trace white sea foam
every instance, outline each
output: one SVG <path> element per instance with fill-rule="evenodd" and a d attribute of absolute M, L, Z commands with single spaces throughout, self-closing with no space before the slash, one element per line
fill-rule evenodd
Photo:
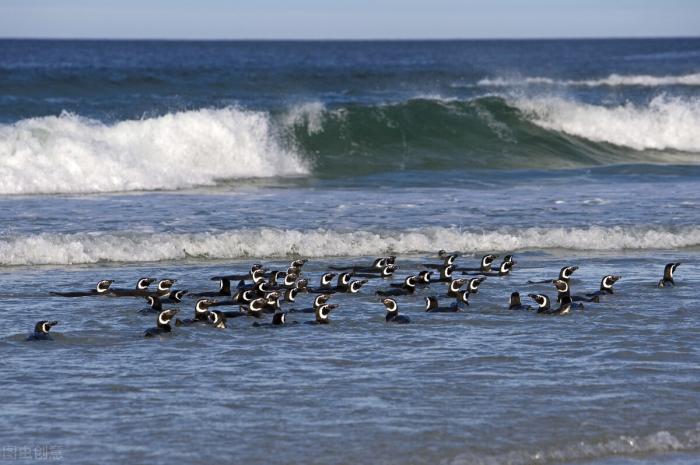
<path fill-rule="evenodd" d="M 516 99 L 510 102 L 526 114 L 535 123 L 542 127 L 599 142 L 605 142 L 635 149 L 674 150 L 700 153 L 700 99 L 674 98 L 659 95 L 646 106 L 630 104 L 611 107 L 587 104 L 554 97 Z"/>
<path fill-rule="evenodd" d="M 0 125 L 0 194 L 74 193 L 186 188 L 199 185 L 213 185 L 217 179 L 227 179 L 307 174 L 308 168 L 300 157 L 276 143 L 271 121 L 266 113 L 227 108 L 181 112 L 148 119 L 124 121 L 110 125 L 69 114 L 28 119 L 9 125 Z"/>
<path fill-rule="evenodd" d="M 363 231 L 346 232 L 318 229 L 305 231 L 269 228 L 252 229 L 213 233 L 174 234 L 168 233 L 139 233 L 135 232 L 109 233 L 44 234 L 0 238 L 0 265 L 73 264 L 104 262 L 143 262 L 184 259 L 190 256 L 205 258 L 237 259 L 250 257 L 261 258 L 276 258 L 299 255 L 309 257 L 358 256 L 392 253 L 431 253 L 440 248 L 465 252 L 560 248 L 576 250 L 671 249 L 700 245 L 700 227 L 673 229 L 646 227 L 591 227 L 587 228 L 533 228 L 493 231 L 467 231 L 449 228 L 423 228 L 410 230 L 377 232 Z"/>
<path fill-rule="evenodd" d="M 533 85 L 566 86 L 592 87 L 607 86 L 630 86 L 653 87 L 678 85 L 683 86 L 700 86 L 700 73 L 674 76 L 670 75 L 663 76 L 641 75 L 626 75 L 612 74 L 605 78 L 597 79 L 571 80 L 561 80 L 544 77 L 522 77 L 504 78 L 500 77 L 492 78 L 485 78 L 478 81 L 476 86 L 489 87 L 513 87 Z"/>

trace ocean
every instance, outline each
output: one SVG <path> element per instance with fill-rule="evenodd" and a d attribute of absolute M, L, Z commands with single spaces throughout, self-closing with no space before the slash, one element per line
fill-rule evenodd
<path fill-rule="evenodd" d="M 529 464 L 684 465 L 700 463 L 700 320 L 697 301 L 700 251 L 700 38 L 639 40 L 238 42 L 0 40 L 0 304 L 5 318 L 0 330 L 4 400 L 0 424 L 0 461 L 63 461 L 73 464 L 148 463 L 525 465 Z M 476 266 L 484 253 L 513 254 L 518 263 L 509 277 L 488 277 L 463 313 L 424 313 L 424 297 L 446 293 L 440 282 L 396 300 L 411 325 L 385 324 L 385 310 L 375 293 L 390 281 L 373 278 L 357 295 L 334 295 L 330 326 L 253 327 L 251 317 L 229 320 L 229 328 L 179 327 L 166 337 L 143 339 L 143 331 L 156 323 L 142 299 L 101 297 L 61 298 L 48 292 L 91 289 L 99 279 L 113 279 L 115 287 L 132 288 L 139 277 L 177 278 L 176 288 L 198 292 L 217 289 L 213 276 L 247 271 L 254 262 L 282 270 L 295 258 L 308 258 L 303 274 L 314 285 L 330 265 L 369 264 L 375 256 L 397 255 L 396 283 L 437 259 L 437 250 L 459 251 L 458 266 Z M 528 282 L 555 278 L 563 265 L 580 266 L 571 283 L 574 294 L 596 291 L 604 274 L 622 275 L 613 294 L 562 317 L 507 310 L 510 293 L 556 295 L 553 284 Z M 58 320 L 53 342 L 25 342 L 37 320 Z M 656 288 L 667 262 L 680 262 L 674 287 Z M 185 317 L 192 315 L 195 299 L 186 297 L 179 307 Z M 313 296 L 300 294 L 297 306 L 308 306 Z M 303 322 L 313 316 L 291 313 L 288 319 Z"/>

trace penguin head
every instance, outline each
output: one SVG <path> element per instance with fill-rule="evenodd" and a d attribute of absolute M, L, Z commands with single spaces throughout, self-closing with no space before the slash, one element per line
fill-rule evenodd
<path fill-rule="evenodd" d="M 215 300 L 204 298 L 205 299 L 200 299 L 196 302 L 195 309 L 195 314 L 198 315 L 206 314 L 208 312 L 208 308 L 213 305 L 217 303 L 217 301 Z"/>
<path fill-rule="evenodd" d="M 267 293 L 271 291 L 271 290 L 268 284 L 263 280 L 258 282 L 254 285 L 255 290 L 259 293 Z"/>
<path fill-rule="evenodd" d="M 157 323 L 159 327 L 169 327 L 169 324 L 172 318 L 178 313 L 179 309 L 167 309 L 160 312 L 157 318 Z"/>
<path fill-rule="evenodd" d="M 571 275 L 580 267 L 576 266 L 568 266 L 564 267 L 560 270 L 559 279 L 565 280 L 568 281 L 571 277 Z"/>
<path fill-rule="evenodd" d="M 112 280 L 102 280 L 97 283 L 96 287 L 96 291 L 99 295 L 100 294 L 106 293 L 109 289 L 109 288 L 114 281 Z"/>
<path fill-rule="evenodd" d="M 398 266 L 393 264 L 388 264 L 381 269 L 381 276 L 384 277 L 388 277 L 392 276 L 394 272 L 398 269 Z"/>
<path fill-rule="evenodd" d="M 313 303 L 314 308 L 317 308 L 325 304 L 330 299 L 332 295 L 330 294 L 319 294 L 314 300 L 314 305 Z"/>
<path fill-rule="evenodd" d="M 274 325 L 284 325 L 286 320 L 286 313 L 282 312 L 276 312 L 273 314 L 272 323 Z"/>
<path fill-rule="evenodd" d="M 299 268 L 303 267 L 306 262 L 307 264 L 308 259 L 298 259 L 291 262 L 290 267 Z"/>
<path fill-rule="evenodd" d="M 513 255 L 505 255 L 503 258 L 503 263 L 507 262 L 511 262 L 514 264 L 516 263 L 513 258 Z"/>
<path fill-rule="evenodd" d="M 388 313 L 398 312 L 398 306 L 395 300 L 390 298 L 386 298 L 382 300 L 382 301 Z"/>
<path fill-rule="evenodd" d="M 342 287 L 346 287 L 349 284 L 350 280 L 354 274 L 354 272 L 344 272 L 339 274 L 338 279 L 338 286 Z"/>
<path fill-rule="evenodd" d="M 529 294 L 529 296 L 532 300 L 536 302 L 541 310 L 545 310 L 549 308 L 550 306 L 550 299 L 546 295 L 540 294 Z"/>
<path fill-rule="evenodd" d="M 169 295 L 170 298 L 177 302 L 181 302 L 183 297 L 188 293 L 188 290 L 179 290 L 177 291 L 171 292 Z"/>
<path fill-rule="evenodd" d="M 308 280 L 306 279 L 298 279 L 294 286 L 295 289 L 299 292 L 308 292 Z"/>
<path fill-rule="evenodd" d="M 449 288 L 451 292 L 457 292 L 467 281 L 467 279 L 461 278 L 457 279 L 453 279 L 450 283 L 450 284 Z"/>
<path fill-rule="evenodd" d="M 427 296 L 429 297 L 425 297 L 426 306 L 425 310 L 428 311 L 438 308 L 438 300 L 436 296 Z"/>
<path fill-rule="evenodd" d="M 142 278 L 138 280 L 136 287 L 139 290 L 145 290 L 156 280 L 153 278 Z"/>
<path fill-rule="evenodd" d="M 321 277 L 320 282 L 321 286 L 326 287 L 330 285 L 333 279 L 338 274 L 334 273 L 324 273 Z"/>
<path fill-rule="evenodd" d="M 443 264 L 444 266 L 448 266 L 453 265 L 458 257 L 456 254 L 450 254 L 443 257 Z"/>
<path fill-rule="evenodd" d="M 257 284 L 264 282 L 264 276 L 265 270 L 261 268 L 258 268 L 251 272 L 251 278 L 254 283 Z"/>
<path fill-rule="evenodd" d="M 34 331 L 37 333 L 48 333 L 52 327 L 58 324 L 58 321 L 51 321 L 44 320 L 37 322 L 35 325 Z"/>
<path fill-rule="evenodd" d="M 511 261 L 506 261 L 504 260 L 501 264 L 499 268 L 499 274 L 502 275 L 506 275 L 510 273 L 513 267 L 516 263 L 517 262 Z"/>
<path fill-rule="evenodd" d="M 466 305 L 469 305 L 469 298 L 470 292 L 469 290 L 465 290 L 457 293 L 457 297 L 456 298 L 458 303 L 462 303 Z"/>
<path fill-rule="evenodd" d="M 468 288 L 469 292 L 473 293 L 477 293 L 480 285 L 485 279 L 486 281 L 486 277 L 480 277 L 476 278 L 473 278 L 469 280 L 468 284 Z"/>
<path fill-rule="evenodd" d="M 603 277 L 601 281 L 601 290 L 612 290 L 614 284 L 621 279 L 621 276 L 615 275 L 608 275 L 604 277 Z"/>
<path fill-rule="evenodd" d="M 498 259 L 498 255 L 490 254 L 483 256 L 481 262 L 481 266 L 483 269 L 490 268 L 493 262 L 497 257 Z"/>
<path fill-rule="evenodd" d="M 671 280 L 672 282 L 673 278 L 673 275 L 678 266 L 682 263 L 679 262 L 671 262 L 673 263 L 669 263 L 665 266 L 664 273 L 664 279 Z"/>
<path fill-rule="evenodd" d="M 226 329 L 226 318 L 222 311 L 209 311 L 208 316 L 209 321 L 215 328 L 222 329 Z"/>
<path fill-rule="evenodd" d="M 285 276 L 284 281 L 284 286 L 286 287 L 290 287 L 294 286 L 299 275 L 295 274 L 289 273 Z"/>
<path fill-rule="evenodd" d="M 359 291 L 363 285 L 367 283 L 368 281 L 367 279 L 363 279 L 361 280 L 357 280 L 352 282 L 349 287 L 350 293 L 355 293 L 359 292 Z"/>
<path fill-rule="evenodd" d="M 432 276 L 433 271 L 420 271 L 418 275 L 418 281 L 422 283 L 426 284 L 430 283 L 430 280 Z"/>
<path fill-rule="evenodd" d="M 441 278 L 446 279 L 451 279 L 455 266 L 451 265 L 443 268 L 442 267 L 441 274 Z"/>
<path fill-rule="evenodd" d="M 444 258 L 444 257 L 449 254 L 444 249 L 440 249 L 437 253 L 438 258 Z"/>
<path fill-rule="evenodd" d="M 253 300 L 252 300 L 249 305 L 249 309 L 253 312 L 258 312 L 262 311 L 267 301 L 263 298 L 257 298 Z"/>
<path fill-rule="evenodd" d="M 374 259 L 372 263 L 371 268 L 376 269 L 380 269 L 385 266 L 386 266 L 387 262 L 387 261 L 386 257 L 379 257 Z"/>
<path fill-rule="evenodd" d="M 519 292 L 516 291 L 511 293 L 509 301 L 509 305 L 512 306 L 517 306 L 521 305 L 521 301 Z"/>
<path fill-rule="evenodd" d="M 158 284 L 158 291 L 169 291 L 177 280 L 175 279 L 162 279 Z"/>
<path fill-rule="evenodd" d="M 256 293 L 252 290 L 245 290 L 241 295 L 241 297 L 242 301 L 247 302 L 252 302 L 256 297 Z"/>
<path fill-rule="evenodd" d="M 324 304 L 317 308 L 315 311 L 316 320 L 320 322 L 327 322 L 331 311 L 337 307 L 337 305 Z"/>
<path fill-rule="evenodd" d="M 417 277 L 413 275 L 406 277 L 404 281 L 404 287 L 408 289 L 413 289 L 416 287 L 417 281 Z"/>
<path fill-rule="evenodd" d="M 392 255 L 391 256 L 385 257 L 385 263 L 388 264 L 394 264 L 396 259 L 396 256 Z"/>
<path fill-rule="evenodd" d="M 266 305 L 272 306 L 275 307 L 279 307 L 280 294 L 276 291 L 272 291 L 267 293 L 264 298 L 265 300 Z"/>
<path fill-rule="evenodd" d="M 552 281 L 556 288 L 559 293 L 565 293 L 569 292 L 569 286 L 568 282 L 562 279 L 557 279 Z"/>
<path fill-rule="evenodd" d="M 284 300 L 288 302 L 294 302 L 299 291 L 295 288 L 291 288 L 293 289 L 287 289 L 285 292 L 284 296 Z"/>
<path fill-rule="evenodd" d="M 147 302 L 151 309 L 158 310 L 160 310 L 162 306 L 161 299 L 156 296 L 147 296 L 145 298 Z"/>

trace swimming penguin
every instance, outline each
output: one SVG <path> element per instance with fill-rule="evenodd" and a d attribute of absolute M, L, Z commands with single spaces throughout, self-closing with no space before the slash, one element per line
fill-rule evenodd
<path fill-rule="evenodd" d="M 320 294 L 314 298 L 313 307 L 306 308 L 302 308 L 298 309 L 294 308 L 288 310 L 288 313 L 315 313 L 319 307 L 325 305 L 332 296 L 331 294 Z"/>
<path fill-rule="evenodd" d="M 558 315 L 562 315 L 569 314 L 572 308 L 572 302 L 571 297 L 567 295 L 568 296 L 563 296 L 561 300 L 560 305 L 557 309 L 550 309 L 543 313 L 547 314 Z"/>
<path fill-rule="evenodd" d="M 387 311 L 385 319 L 386 323 L 406 324 L 411 322 L 409 317 L 403 315 L 399 315 L 398 306 L 395 300 L 390 298 L 387 298 L 382 301 Z"/>
<path fill-rule="evenodd" d="M 286 289 L 283 295 L 283 300 L 286 302 L 294 302 L 299 292 L 299 288 L 289 288 L 291 289 Z"/>
<path fill-rule="evenodd" d="M 379 270 L 375 272 L 363 272 L 355 273 L 354 277 L 369 278 L 391 278 L 396 270 L 398 270 L 398 266 L 394 264 L 388 264 Z"/>
<path fill-rule="evenodd" d="M 455 265 L 451 265 L 439 269 L 439 278 L 434 280 L 431 280 L 431 282 L 449 282 L 451 281 L 453 277 L 453 273 L 455 269 Z"/>
<path fill-rule="evenodd" d="M 190 295 L 194 297 L 210 297 L 231 296 L 231 280 L 225 277 L 214 277 L 210 279 L 219 281 L 219 291 L 209 291 L 205 292 L 191 293 Z"/>
<path fill-rule="evenodd" d="M 572 274 L 580 267 L 576 266 L 565 266 L 560 269 L 559 275 L 558 279 L 564 281 L 568 283 L 570 281 Z M 527 283 L 530 284 L 541 284 L 550 283 L 552 280 L 546 280 L 536 281 L 528 280 Z"/>
<path fill-rule="evenodd" d="M 573 301 L 578 302 L 599 302 L 600 300 L 598 296 L 596 296 L 589 298 L 582 296 L 572 296 L 570 293 L 570 287 L 569 283 L 563 280 L 556 279 L 552 281 L 556 288 L 558 293 L 557 298 L 557 302 L 561 303 L 563 298 L 567 296 Z M 577 307 L 582 307 L 582 304 L 573 305 Z"/>
<path fill-rule="evenodd" d="M 58 321 L 50 321 L 42 320 L 35 324 L 34 332 L 27 337 L 25 341 L 51 340 L 54 340 L 49 333 L 50 329 L 54 326 L 58 324 Z"/>
<path fill-rule="evenodd" d="M 178 291 L 171 290 L 168 294 L 168 295 L 164 297 L 164 301 L 175 303 L 179 303 L 181 302 L 183 297 L 188 294 L 188 290 L 176 290 Z"/>
<path fill-rule="evenodd" d="M 229 281 L 229 287 L 231 281 L 239 281 L 254 280 L 254 274 L 259 277 L 263 278 L 266 271 L 262 264 L 253 264 L 250 269 L 249 273 L 214 276 L 209 279 L 214 280 L 225 280 Z"/>
<path fill-rule="evenodd" d="M 216 311 L 210 311 L 208 315 L 208 319 L 210 324 L 212 324 L 215 328 L 220 329 L 227 329 L 226 321 L 226 317 L 222 311 L 214 310 Z"/>
<path fill-rule="evenodd" d="M 315 312 L 315 319 L 310 321 L 306 321 L 305 324 L 309 324 L 313 325 L 318 324 L 330 324 L 329 316 L 330 312 L 337 307 L 337 305 L 325 304 L 317 308 Z"/>
<path fill-rule="evenodd" d="M 139 313 L 145 314 L 148 313 L 160 313 L 162 310 L 162 302 L 160 298 L 156 296 L 146 296 L 145 299 L 149 306 L 149 308 L 139 310 Z"/>
<path fill-rule="evenodd" d="M 621 279 L 621 276 L 615 275 L 607 275 L 602 278 L 599 290 L 595 292 L 587 294 L 586 295 L 590 297 L 594 297 L 602 295 L 610 294 L 614 294 L 613 287 L 614 284 Z"/>
<path fill-rule="evenodd" d="M 448 313 L 461 312 L 462 310 L 457 302 L 453 302 L 450 306 L 446 307 L 441 307 L 436 296 L 430 296 L 425 298 L 426 303 L 426 307 L 425 311 L 429 313 Z"/>
<path fill-rule="evenodd" d="M 506 255 L 503 260 L 497 272 L 492 272 L 485 275 L 490 276 L 497 276 L 501 277 L 508 276 L 517 262 L 514 260 L 512 255 Z"/>
<path fill-rule="evenodd" d="M 550 300 L 548 296 L 541 294 L 529 294 L 528 296 L 534 301 L 538 304 L 537 313 L 547 313 L 550 309 Z"/>
<path fill-rule="evenodd" d="M 241 305 L 238 312 L 225 312 L 226 317 L 244 316 L 248 316 L 256 318 L 261 318 L 263 314 L 264 307 L 266 306 L 267 302 L 265 298 L 256 298 L 250 302 L 246 305 Z"/>
<path fill-rule="evenodd" d="M 434 269 L 438 269 L 453 265 L 458 257 L 458 255 L 454 254 L 445 255 L 440 258 L 443 258 L 443 263 L 437 263 L 439 264 L 431 263 L 427 263 L 421 264 L 422 267 L 427 268 Z"/>
<path fill-rule="evenodd" d="M 65 297 L 79 297 L 101 295 L 108 295 L 109 293 L 110 287 L 114 280 L 102 280 L 97 283 L 96 288 L 89 291 L 60 292 L 50 292 L 51 295 Z"/>
<path fill-rule="evenodd" d="M 486 280 L 488 278 L 484 277 L 479 277 L 475 278 L 469 279 L 467 286 L 467 289 L 470 294 L 474 294 L 478 293 L 479 288 L 482 282 Z"/>
<path fill-rule="evenodd" d="M 178 309 L 168 309 L 160 312 L 158 315 L 156 322 L 156 327 L 151 328 L 147 329 L 144 333 L 144 337 L 152 337 L 163 334 L 171 332 L 170 322 L 174 315 L 178 313 Z"/>
<path fill-rule="evenodd" d="M 498 256 L 499 255 L 489 254 L 482 257 L 479 268 L 457 268 L 456 271 L 468 272 L 472 272 L 487 273 L 491 272 L 492 266 L 493 263 Z M 462 274 L 467 274 L 466 272 Z"/>
<path fill-rule="evenodd" d="M 469 298 L 470 292 L 469 290 L 465 290 L 459 292 L 456 297 L 457 305 L 461 305 L 460 306 L 464 305 L 469 306 Z"/>
<path fill-rule="evenodd" d="M 195 305 L 195 315 L 193 319 L 186 319 L 184 320 L 176 319 L 175 324 L 177 326 L 191 325 L 194 324 L 208 323 L 209 319 L 208 318 L 209 308 L 217 302 L 211 299 L 204 298 L 198 300 Z"/>
<path fill-rule="evenodd" d="M 376 291 L 375 294 L 381 296 L 398 296 L 412 294 L 415 292 L 416 284 L 417 279 L 416 276 L 408 276 L 402 284 L 392 283 L 389 285 L 393 287 L 393 289 L 381 289 Z"/>
<path fill-rule="evenodd" d="M 134 289 L 130 289 L 110 288 L 110 295 L 119 297 L 140 296 L 144 296 L 149 295 L 148 287 L 156 280 L 153 278 L 142 278 L 138 280 Z"/>
<path fill-rule="evenodd" d="M 309 293 L 325 293 L 350 292 L 350 281 L 354 275 L 354 271 L 348 272 L 343 272 L 339 274 L 338 273 L 337 284 L 335 287 L 328 289 L 327 288 L 321 289 L 309 289 Z"/>
<path fill-rule="evenodd" d="M 315 292 L 322 292 L 325 290 L 332 290 L 332 280 L 338 275 L 335 273 L 329 272 L 323 274 L 320 279 L 319 287 L 312 290 Z"/>
<path fill-rule="evenodd" d="M 417 276 L 416 285 L 421 287 L 428 286 L 430 285 L 431 279 L 433 272 L 434 271 L 430 271 L 424 270 L 419 272 Z"/>
<path fill-rule="evenodd" d="M 286 313 L 279 311 L 274 313 L 272 319 L 271 323 L 264 323 L 254 322 L 252 326 L 259 327 L 268 326 L 279 327 L 284 326 L 290 324 L 295 324 L 299 323 L 295 321 L 287 322 L 286 319 Z"/>
<path fill-rule="evenodd" d="M 447 296 L 450 297 L 457 297 L 460 291 L 460 288 L 468 281 L 465 279 L 455 279 L 450 282 L 450 283 L 448 287 Z"/>
<path fill-rule="evenodd" d="M 371 265 L 368 266 L 364 265 L 351 265 L 343 267 L 341 266 L 329 266 L 328 268 L 332 270 L 341 271 L 348 270 L 354 272 L 372 272 L 381 270 L 385 266 L 389 264 L 393 264 L 396 257 L 391 256 L 389 257 L 379 257 L 374 259 Z"/>
<path fill-rule="evenodd" d="M 669 285 L 675 286 L 675 281 L 674 283 L 673 275 L 676 269 L 681 263 L 679 261 L 674 263 L 669 263 L 665 265 L 664 272 L 662 279 L 658 282 L 658 287 L 665 287 Z"/>
<path fill-rule="evenodd" d="M 153 295 L 161 297 L 164 297 L 170 294 L 172 286 L 178 281 L 175 279 L 164 279 L 159 281 L 157 288 L 155 293 L 150 293 L 147 295 Z"/>
<path fill-rule="evenodd" d="M 358 293 L 363 285 L 367 283 L 368 281 L 367 279 L 364 279 L 360 280 L 353 280 L 344 292 L 354 294 L 354 293 Z"/>
<path fill-rule="evenodd" d="M 511 293 L 509 303 L 509 310 L 530 310 L 533 308 L 529 305 L 525 305 L 521 303 L 520 295 L 518 291 Z"/>

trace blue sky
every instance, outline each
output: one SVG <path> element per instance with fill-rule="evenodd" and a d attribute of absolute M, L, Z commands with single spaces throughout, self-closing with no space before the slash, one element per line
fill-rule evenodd
<path fill-rule="evenodd" d="M 343 38 L 356 39 L 379 38 L 396 39 L 419 38 L 508 38 L 700 36 L 700 0 L 591 0 L 585 1 L 563 0 L 426 0 L 255 0 L 246 2 L 218 0 L 0 0 L 0 37 L 221 39 L 326 39 Z"/>

